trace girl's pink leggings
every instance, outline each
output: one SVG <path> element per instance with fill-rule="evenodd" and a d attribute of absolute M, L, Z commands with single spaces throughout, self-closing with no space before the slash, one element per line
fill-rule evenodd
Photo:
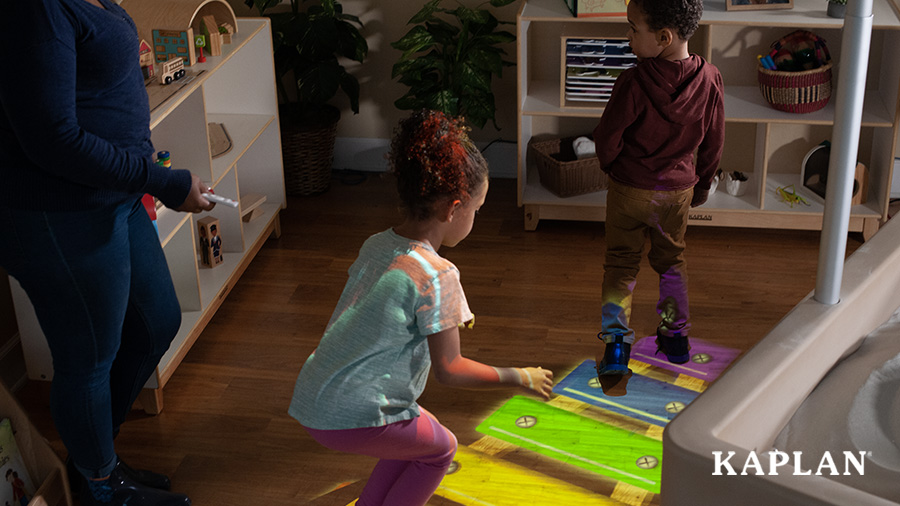
<path fill-rule="evenodd" d="M 379 459 L 355 506 L 424 506 L 439 485 L 453 460 L 457 446 L 457 438 L 430 413 L 420 406 L 421 416 L 408 421 L 398 422 L 379 427 L 336 430 L 320 430 L 304 427 L 315 440 L 327 448 L 343 452 L 360 454 L 375 457 Z"/>

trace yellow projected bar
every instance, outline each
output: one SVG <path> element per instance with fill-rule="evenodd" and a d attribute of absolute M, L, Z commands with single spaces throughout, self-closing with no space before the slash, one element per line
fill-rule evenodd
<path fill-rule="evenodd" d="M 634 374 L 646 376 L 690 390 L 702 393 L 708 386 L 708 382 L 698 378 L 685 374 L 679 374 L 674 378 L 655 369 L 651 365 L 632 358 L 628 365 Z"/>
<path fill-rule="evenodd" d="M 454 460 L 459 464 L 458 470 L 446 476 L 435 494 L 467 506 L 587 505 L 606 506 L 622 506 L 626 504 L 607 497 L 511 463 L 476 452 L 464 446 L 459 446 Z"/>

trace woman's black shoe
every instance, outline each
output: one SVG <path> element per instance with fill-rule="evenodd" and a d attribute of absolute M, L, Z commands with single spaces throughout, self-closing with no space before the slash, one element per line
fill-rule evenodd
<path fill-rule="evenodd" d="M 134 481 L 145 486 L 161 490 L 167 491 L 171 489 L 171 482 L 169 477 L 163 474 L 146 470 L 134 469 L 127 465 L 123 460 L 119 459 L 119 465 L 124 473 Z M 81 481 L 84 479 L 75 466 L 71 458 L 69 456 L 66 460 L 66 465 L 69 481 L 70 491 L 73 497 L 77 499 L 79 497 L 82 487 Z"/>
<path fill-rule="evenodd" d="M 119 465 L 125 474 L 134 481 L 145 486 L 160 490 L 169 491 L 171 488 L 171 482 L 168 476 L 160 473 L 156 473 L 148 470 L 134 469 L 127 465 L 124 461 L 120 459 Z"/>
<path fill-rule="evenodd" d="M 101 483 L 96 482 L 88 483 L 86 479 L 82 480 L 83 486 L 80 496 L 80 506 L 190 506 L 191 502 L 186 495 L 174 493 L 149 487 L 139 483 L 130 478 L 124 470 L 120 461 L 111 473 L 109 479 Z"/>

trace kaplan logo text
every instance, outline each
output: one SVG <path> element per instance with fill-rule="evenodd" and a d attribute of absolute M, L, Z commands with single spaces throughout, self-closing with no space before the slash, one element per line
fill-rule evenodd
<path fill-rule="evenodd" d="M 825 475 L 864 475 L 865 458 L 869 452 L 863 451 L 856 452 L 848 451 L 842 451 L 842 457 L 835 459 L 828 450 L 817 458 L 808 455 L 804 461 L 803 451 L 794 451 L 790 454 L 777 450 L 766 452 L 761 456 L 752 450 L 743 462 L 732 460 L 736 452 L 713 451 L 714 463 L 712 476 L 733 475 L 779 475 L 779 472 L 796 476 Z"/>

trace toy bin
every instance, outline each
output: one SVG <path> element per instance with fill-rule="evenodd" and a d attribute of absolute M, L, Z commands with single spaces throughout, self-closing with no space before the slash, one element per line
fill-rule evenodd
<path fill-rule="evenodd" d="M 777 110 L 794 113 L 808 113 L 824 108 L 830 99 L 832 88 L 832 64 L 828 63 L 818 68 L 804 71 L 788 71 L 770 70 L 758 65 L 758 82 L 762 93 L 766 101 Z"/>
<path fill-rule="evenodd" d="M 529 147 L 536 161 L 538 169 L 540 181 L 543 186 L 559 197 L 568 197 L 590 193 L 606 189 L 608 185 L 607 175 L 601 170 L 599 160 L 594 156 L 582 159 L 577 159 L 573 146 L 574 136 L 560 139 L 553 139 L 542 141 L 530 141 Z"/>

